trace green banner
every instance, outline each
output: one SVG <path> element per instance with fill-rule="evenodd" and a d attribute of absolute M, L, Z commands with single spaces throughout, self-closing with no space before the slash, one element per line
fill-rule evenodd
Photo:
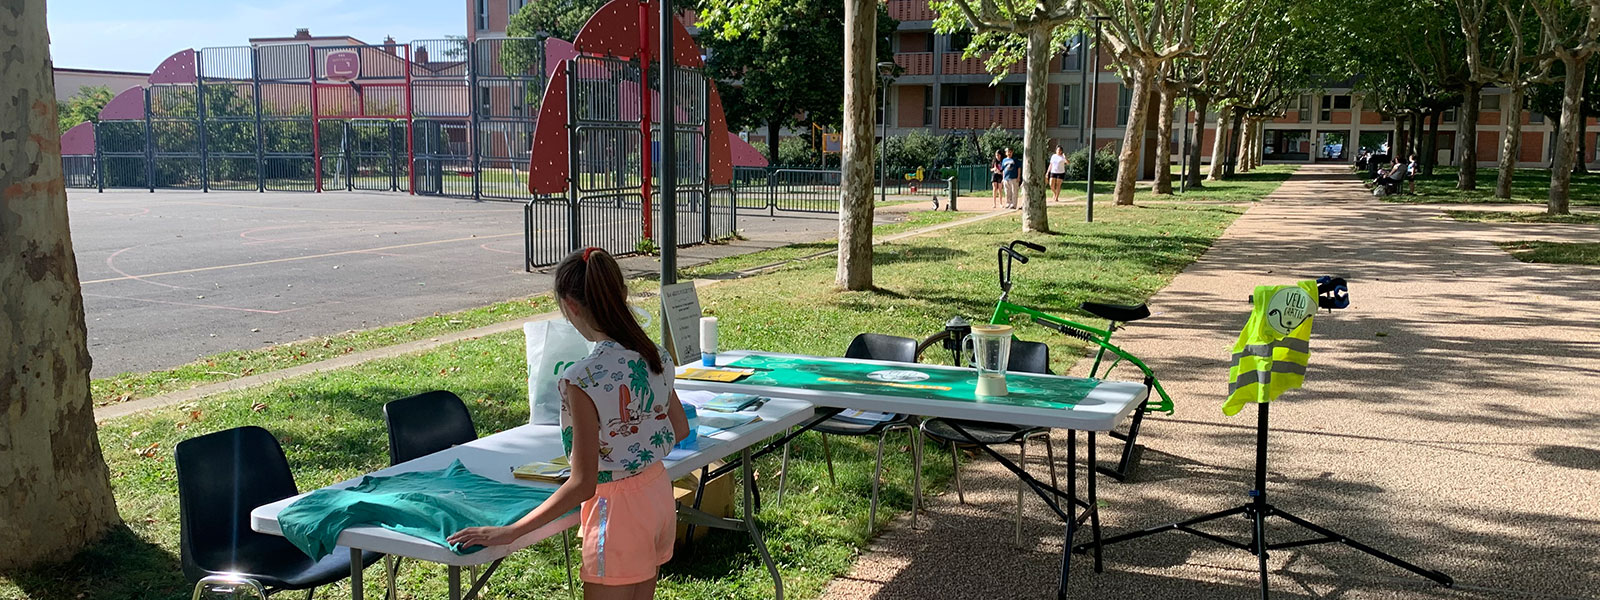
<path fill-rule="evenodd" d="M 833 359 L 750 354 L 726 366 L 757 370 L 754 374 L 740 380 L 741 384 L 825 391 L 848 392 L 910 398 L 1066 410 L 1070 410 L 1085 398 L 1101 381 L 1097 379 L 1040 376 L 1009 372 L 1006 377 L 1008 396 L 980 396 L 976 394 L 977 373 L 972 370 L 926 368 L 912 364 L 890 366 Z"/>

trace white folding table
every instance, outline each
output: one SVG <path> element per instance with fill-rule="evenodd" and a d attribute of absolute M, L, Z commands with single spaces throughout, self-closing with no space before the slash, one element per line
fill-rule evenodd
<path fill-rule="evenodd" d="M 374 526 L 346 528 L 336 542 L 351 549 L 353 560 L 351 569 L 352 599 L 361 600 L 363 594 L 360 554 L 362 550 L 447 565 L 451 600 L 475 597 L 505 557 L 550 537 L 566 532 L 580 521 L 574 511 L 504 546 L 488 547 L 464 556 L 427 540 Z M 680 518 L 696 524 L 747 531 L 772 576 L 778 597 L 782 595 L 781 580 L 753 518 L 750 498 L 754 484 L 748 461 L 749 448 L 767 438 L 808 420 L 813 413 L 811 404 L 798 400 L 772 399 L 757 409 L 760 420 L 711 435 L 716 442 L 677 460 L 668 460 L 664 463 L 671 479 L 680 478 L 736 453 L 744 456 L 744 514 L 742 520 L 710 516 L 693 508 L 680 506 Z M 553 489 L 552 484 L 515 479 L 511 470 L 530 462 L 555 458 L 564 453 L 557 425 L 523 425 L 464 444 L 325 487 L 337 490 L 354 486 L 367 476 L 388 476 L 402 473 L 445 469 L 456 459 L 473 472 L 497 481 Z M 258 507 L 251 512 L 251 528 L 258 532 L 283 536 L 277 515 L 306 493 Z M 490 565 L 463 596 L 460 584 L 460 568 Z"/>
<path fill-rule="evenodd" d="M 907 371 L 943 376 L 977 374 L 972 368 L 757 352 L 734 351 L 717 354 L 717 365 L 725 366 L 747 357 L 763 357 L 808 362 L 822 361 L 882 367 L 883 378 L 868 376 L 877 381 L 847 388 L 837 385 L 819 385 L 812 388 L 774 384 L 766 377 L 767 383 L 678 380 L 677 389 L 745 393 L 768 397 L 806 401 L 818 407 L 815 417 L 798 431 L 787 434 L 760 452 L 767 452 L 844 409 L 910 414 L 921 416 L 1069 430 L 1067 491 L 1060 490 L 1035 478 L 1007 458 L 976 440 L 956 422 L 950 426 L 1023 480 L 1066 524 L 1060 575 L 1057 598 L 1065 598 L 1067 577 L 1075 530 L 1087 519 L 1091 524 L 1095 570 L 1102 570 L 1101 539 L 1096 492 L 1096 432 L 1109 432 L 1145 402 L 1149 390 L 1143 383 L 1119 381 L 1088 382 L 1078 378 L 1027 374 L 1030 378 L 1047 378 L 1095 385 L 1069 408 L 1024 405 L 999 401 L 941 398 L 931 392 L 923 396 L 905 393 L 885 393 L 883 385 L 898 386 L 902 389 L 915 385 L 916 376 L 904 377 Z M 1086 499 L 1076 493 L 1076 431 L 1088 432 Z M 906 384 L 893 383 L 902 378 L 914 383 Z"/>

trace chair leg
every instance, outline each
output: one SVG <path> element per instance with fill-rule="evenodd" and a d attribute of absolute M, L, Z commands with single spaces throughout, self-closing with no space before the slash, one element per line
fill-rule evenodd
<path fill-rule="evenodd" d="M 950 446 L 953 475 L 956 489 L 958 496 L 958 503 L 965 504 L 964 495 L 961 479 L 958 461 L 958 449 L 955 443 L 951 441 Z"/>
<path fill-rule="evenodd" d="M 1045 443 L 1051 481 L 1051 486 L 1059 489 L 1057 477 L 1057 471 L 1053 449 L 1053 442 L 1050 436 L 1050 430 L 1046 430 L 1043 435 Z"/>
<path fill-rule="evenodd" d="M 315 594 L 316 588 L 314 587 L 307 590 L 306 600 L 313 600 Z"/>
<path fill-rule="evenodd" d="M 571 551 L 571 529 L 563 530 L 563 555 L 565 567 L 569 600 L 575 600 L 577 596 L 577 587 L 575 586 L 572 574 Z"/>
<path fill-rule="evenodd" d="M 918 512 L 922 509 L 921 478 L 923 440 L 919 427 L 913 427 L 910 429 L 912 441 L 913 477 L 913 504 L 911 516 L 911 526 L 914 531 L 917 526 Z"/>
<path fill-rule="evenodd" d="M 1015 522 L 1015 542 L 1018 547 L 1022 547 L 1022 522 L 1026 483 L 1019 478 L 1017 492 L 1017 500 Z M 1018 465 L 1025 473 L 1027 466 L 1027 439 L 1025 436 L 1019 443 L 1019 458 Z"/>
<path fill-rule="evenodd" d="M 874 530 L 876 520 L 875 520 L 879 497 L 879 490 L 881 482 L 882 459 L 884 442 L 888 431 L 880 433 L 877 449 L 877 457 L 874 472 L 869 512 L 869 521 L 867 527 L 867 534 L 870 536 Z"/>
<path fill-rule="evenodd" d="M 384 559 L 385 567 L 386 581 L 388 589 L 386 597 L 390 600 L 398 600 L 398 594 L 396 582 L 398 569 L 400 564 L 400 559 L 392 555 L 385 555 Z"/>
<path fill-rule="evenodd" d="M 471 584 L 468 586 L 475 585 L 479 581 L 480 567 L 476 565 L 468 567 Z M 480 593 L 487 590 L 487 583 L 486 581 L 480 589 Z"/>
<path fill-rule="evenodd" d="M 779 485 L 776 504 L 781 506 L 785 495 L 787 474 L 789 466 L 790 447 L 788 443 L 785 443 L 782 450 L 782 456 L 779 477 Z"/>
<path fill-rule="evenodd" d="M 829 480 L 831 485 L 837 485 L 835 476 L 830 443 L 828 434 L 822 434 L 822 443 Z"/>

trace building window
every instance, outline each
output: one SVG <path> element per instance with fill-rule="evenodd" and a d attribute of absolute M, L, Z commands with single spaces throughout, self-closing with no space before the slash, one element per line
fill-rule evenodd
<path fill-rule="evenodd" d="M 1545 117 L 1542 113 L 1534 112 L 1530 112 L 1529 115 L 1529 120 L 1530 124 L 1541 124 L 1545 122 Z"/>
<path fill-rule="evenodd" d="M 1087 38 L 1084 34 L 1080 34 L 1068 42 L 1067 49 L 1062 58 L 1062 71 L 1077 72 L 1083 70 L 1083 59 L 1085 52 L 1087 42 Z"/>
<path fill-rule="evenodd" d="M 1481 98 L 1481 110 L 1489 110 L 1498 111 L 1501 107 L 1501 96 L 1497 94 L 1492 94 L 1490 95 L 1483 95 Z"/>
<path fill-rule="evenodd" d="M 1455 123 L 1457 119 L 1457 113 L 1456 109 L 1445 110 L 1442 116 L 1442 123 Z"/>
<path fill-rule="evenodd" d="M 1297 120 L 1300 122 L 1309 122 L 1311 119 L 1312 95 L 1306 94 L 1300 96 L 1295 102 L 1295 107 L 1297 114 Z"/>
<path fill-rule="evenodd" d="M 926 126 L 935 126 L 934 113 L 934 90 L 933 86 L 925 86 L 923 96 L 923 124 Z"/>
<path fill-rule="evenodd" d="M 947 39 L 948 43 L 948 51 L 953 52 L 962 52 L 971 42 L 971 33 L 966 31 L 960 31 L 949 35 Z"/>
<path fill-rule="evenodd" d="M 1077 126 L 1080 122 L 1077 107 L 1082 101 L 1080 97 L 1081 91 L 1081 86 L 1077 84 L 1062 85 L 1061 92 L 1061 109 L 1060 122 L 1062 126 Z"/>
<path fill-rule="evenodd" d="M 488 20 L 488 0 L 476 0 L 476 29 L 481 31 L 489 29 Z"/>
<path fill-rule="evenodd" d="M 1351 110 L 1351 97 L 1348 95 L 1326 95 L 1322 97 L 1319 118 L 1322 121 L 1331 121 L 1332 110 Z"/>
<path fill-rule="evenodd" d="M 969 90 L 968 86 L 962 85 L 945 85 L 941 87 L 941 104 L 944 106 L 970 106 Z"/>
<path fill-rule="evenodd" d="M 1022 84 L 1004 84 L 1000 85 L 1001 99 L 1000 105 L 1005 106 L 1021 106 L 1025 105 L 1025 86 Z"/>
<path fill-rule="evenodd" d="M 516 15 L 521 9 L 529 0 L 508 0 L 509 15 Z"/>
<path fill-rule="evenodd" d="M 1119 89 L 1117 104 L 1117 120 L 1116 124 L 1119 126 L 1125 126 L 1128 121 L 1132 96 L 1131 89 L 1122 85 Z"/>

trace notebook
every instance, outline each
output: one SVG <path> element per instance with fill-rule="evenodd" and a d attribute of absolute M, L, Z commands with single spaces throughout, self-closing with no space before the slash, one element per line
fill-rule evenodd
<path fill-rule="evenodd" d="M 565 455 L 546 461 L 537 461 L 520 466 L 513 470 L 513 476 L 518 479 L 537 481 L 558 484 L 564 483 L 571 476 L 571 468 L 567 457 Z"/>

